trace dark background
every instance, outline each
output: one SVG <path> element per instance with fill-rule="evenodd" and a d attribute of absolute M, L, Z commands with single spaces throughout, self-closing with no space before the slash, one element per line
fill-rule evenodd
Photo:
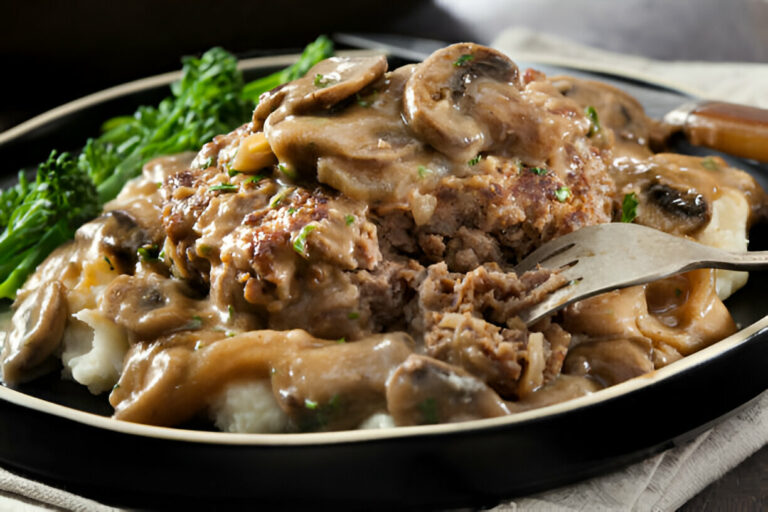
<path fill-rule="evenodd" d="M 390 32 L 451 41 L 467 40 L 488 43 L 505 27 L 519 25 L 606 49 L 663 59 L 768 62 L 768 0 L 625 0 L 617 3 L 604 0 L 450 0 L 365 2 L 360 0 L 282 0 L 278 2 L 221 0 L 149 1 L 116 2 L 107 0 L 53 1 L 0 1 L 0 20 L 4 21 L 0 37 L 0 60 L 3 72 L 0 82 L 0 131 L 62 103 L 125 81 L 180 68 L 181 55 L 199 54 L 216 44 L 244 57 L 296 51 L 322 33 L 349 32 Z M 686 510 L 758 510 L 767 503 L 768 448 L 763 449 L 691 501 Z"/>

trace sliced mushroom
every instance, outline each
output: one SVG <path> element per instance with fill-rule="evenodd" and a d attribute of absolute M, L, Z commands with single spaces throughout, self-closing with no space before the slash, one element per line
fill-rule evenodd
<path fill-rule="evenodd" d="M 392 374 L 387 384 L 387 406 L 397 425 L 413 425 L 464 421 L 474 419 L 502 416 L 509 413 L 506 404 L 491 388 L 469 373 L 459 368 L 426 356 L 412 355 Z"/>
<path fill-rule="evenodd" d="M 215 331 L 183 332 L 152 342 L 135 344 L 126 357 L 122 376 L 110 399 L 118 419 L 161 425 L 175 425 L 192 417 L 210 404 L 211 400 L 229 384 L 258 379 L 271 379 L 272 389 L 280 406 L 300 429 L 328 429 L 351 428 L 382 407 L 387 377 L 410 355 L 412 342 L 403 332 L 375 335 L 360 341 L 343 343 L 315 338 L 299 329 L 287 331 L 256 330 L 229 337 Z"/>
<path fill-rule="evenodd" d="M 310 69 L 304 77 L 263 95 L 253 115 L 253 122 L 257 128 L 264 124 L 268 117 L 273 117 L 267 124 L 275 124 L 291 114 L 299 114 L 317 110 L 327 109 L 350 97 L 381 77 L 387 71 L 387 61 L 384 55 L 365 57 L 333 57 L 320 62 Z"/>
<path fill-rule="evenodd" d="M 23 297 L 16 307 L 12 322 L 13 328 L 7 336 L 3 351 L 2 363 L 3 379 L 10 386 L 35 377 L 47 368 L 45 363 L 59 345 L 65 328 L 68 312 L 64 288 L 59 281 L 49 281 Z"/>
<path fill-rule="evenodd" d="M 640 207 L 638 213 L 638 222 L 654 227 L 663 231 L 688 235 L 693 234 L 705 227 L 709 223 L 711 216 L 711 207 L 705 196 L 694 189 L 685 188 L 658 181 L 651 183 L 640 192 Z"/>
<path fill-rule="evenodd" d="M 630 339 L 620 338 L 618 339 L 600 339 L 580 344 L 571 349 L 565 361 L 564 372 L 572 375 L 589 376 L 597 380 L 605 386 L 610 386 L 649 372 L 655 368 L 652 359 L 653 348 L 649 339 L 645 338 Z"/>
<path fill-rule="evenodd" d="M 147 340 L 177 331 L 188 329 L 192 330 L 202 328 L 202 319 L 197 312 L 198 308 L 195 300 L 191 298 L 192 292 L 180 281 L 164 278 L 153 272 L 138 276 L 122 275 L 113 280 L 104 293 L 100 308 L 106 317 L 113 319 L 119 325 L 125 327 L 134 339 Z"/>
<path fill-rule="evenodd" d="M 119 271 L 123 273 L 131 272 L 137 260 L 137 252 L 140 247 L 153 243 L 152 237 L 137 221 L 131 214 L 123 210 L 114 210 L 106 212 L 94 222 L 99 222 L 103 225 L 95 238 L 105 253 L 109 255 L 110 262 L 118 267 Z"/>
<path fill-rule="evenodd" d="M 404 93 L 404 114 L 411 129 L 439 151 L 461 161 L 467 161 L 479 153 L 513 137 L 521 130 L 523 124 L 533 122 L 534 118 L 518 111 L 523 108 L 517 100 L 520 86 L 518 68 L 507 56 L 493 49 L 469 43 L 459 43 L 437 51 L 420 65 L 408 81 Z"/>

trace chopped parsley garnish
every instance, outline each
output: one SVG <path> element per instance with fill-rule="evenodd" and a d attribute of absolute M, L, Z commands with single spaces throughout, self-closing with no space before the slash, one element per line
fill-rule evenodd
<path fill-rule="evenodd" d="M 242 172 L 234 169 L 229 168 L 227 172 L 230 177 L 233 177 L 241 173 Z"/>
<path fill-rule="evenodd" d="M 360 315 L 359 314 L 358 312 L 354 311 L 349 313 L 348 313 L 347 317 L 349 318 L 347 319 L 353 320 L 358 319 Z"/>
<path fill-rule="evenodd" d="M 355 218 L 353 215 L 349 214 L 348 214 L 346 215 L 345 216 L 345 224 L 348 226 L 355 222 Z"/>
<path fill-rule="evenodd" d="M 555 195 L 558 201 L 563 202 L 564 202 L 571 196 L 571 192 L 569 187 L 565 186 L 561 186 L 555 191 Z"/>
<path fill-rule="evenodd" d="M 120 388 L 120 384 L 118 383 L 114 384 L 114 385 L 112 389 L 113 391 L 119 388 Z"/>
<path fill-rule="evenodd" d="M 214 160 L 213 156 L 211 156 L 199 164 L 202 166 L 199 168 L 204 169 L 211 167 L 214 164 Z"/>
<path fill-rule="evenodd" d="M 155 244 L 149 244 L 141 246 L 137 249 L 137 253 L 141 261 L 147 262 L 156 261 L 158 260 L 159 252 L 159 247 Z"/>
<path fill-rule="evenodd" d="M 288 213 L 292 215 L 293 214 L 296 212 L 296 208 L 295 207 L 291 207 L 288 209 Z"/>
<path fill-rule="evenodd" d="M 431 170 L 426 167 L 422 165 L 419 165 L 417 169 L 418 170 L 418 174 L 420 178 L 424 178 L 427 174 L 431 174 L 432 172 Z"/>
<path fill-rule="evenodd" d="M 434 424 L 438 423 L 439 417 L 438 419 L 437 401 L 433 398 L 427 398 L 418 405 L 419 410 L 422 416 L 422 420 L 424 424 Z"/>
<path fill-rule="evenodd" d="M 720 168 L 719 164 L 717 163 L 713 157 L 705 157 L 701 162 L 702 167 L 703 167 L 708 170 L 715 171 L 719 170 Z"/>
<path fill-rule="evenodd" d="M 346 343 L 346 341 L 345 337 L 342 337 L 338 339 L 337 338 L 336 343 L 341 344 Z"/>
<path fill-rule="evenodd" d="M 585 109 L 585 114 L 590 122 L 590 127 L 587 135 L 590 137 L 598 133 L 601 129 L 601 127 L 596 109 L 592 106 L 587 106 Z"/>
<path fill-rule="evenodd" d="M 108 257 L 106 256 L 104 256 L 104 261 L 109 265 L 110 271 L 114 271 L 115 269 L 112 263 Z"/>
<path fill-rule="evenodd" d="M 482 156 L 483 155 L 479 154 L 475 156 L 475 157 L 468 161 L 468 165 L 471 166 L 473 166 L 479 163 L 482 158 Z"/>
<path fill-rule="evenodd" d="M 379 91 L 375 90 L 370 94 L 366 97 L 361 96 L 359 92 L 355 96 L 357 104 L 364 108 L 369 108 L 373 103 Z"/>
<path fill-rule="evenodd" d="M 637 215 L 637 207 L 639 203 L 637 196 L 633 191 L 624 196 L 622 203 L 622 207 L 621 222 L 629 223 L 633 222 Z"/>
<path fill-rule="evenodd" d="M 464 65 L 466 63 L 473 60 L 474 56 L 471 54 L 465 54 L 461 56 L 452 64 L 456 67 L 460 67 Z"/>
<path fill-rule="evenodd" d="M 318 408 L 318 403 L 308 398 L 306 398 L 304 404 L 306 408 L 310 410 L 314 410 Z"/>
<path fill-rule="evenodd" d="M 534 168 L 530 168 L 530 171 L 535 174 L 538 175 L 546 175 L 548 171 L 547 169 L 539 167 L 532 167 Z"/>
<path fill-rule="evenodd" d="M 238 186 L 234 184 L 228 183 L 222 183 L 220 184 L 214 185 L 208 188 L 211 191 L 233 192 L 238 190 Z"/>
<path fill-rule="evenodd" d="M 160 260 L 164 260 L 165 258 L 165 251 L 163 250 L 159 253 L 158 257 Z"/>
<path fill-rule="evenodd" d="M 197 330 L 201 329 L 203 324 L 203 320 L 201 316 L 197 315 L 194 315 L 191 319 L 186 326 L 187 329 L 192 330 Z"/>
<path fill-rule="evenodd" d="M 259 174 L 257 174 L 252 176 L 248 179 L 249 184 L 250 183 L 257 183 L 263 179 L 264 179 L 264 176 Z"/>
<path fill-rule="evenodd" d="M 306 224 L 301 230 L 297 236 L 293 243 L 293 249 L 298 253 L 303 256 L 307 257 L 306 250 L 306 239 L 309 234 L 317 227 L 313 224 Z"/>
<path fill-rule="evenodd" d="M 336 81 L 334 78 L 325 76 L 325 75 L 319 73 L 314 76 L 314 85 L 319 88 L 323 88 L 327 87 L 336 83 Z"/>
<path fill-rule="evenodd" d="M 232 323 L 234 316 L 234 309 L 232 305 L 228 305 L 228 322 Z"/>
<path fill-rule="evenodd" d="M 277 167 L 284 175 L 291 179 L 295 179 L 296 177 L 296 172 L 284 163 L 279 163 Z"/>
<path fill-rule="evenodd" d="M 290 188 L 286 188 L 281 190 L 271 198 L 269 205 L 270 208 L 277 208 L 280 204 L 288 195 L 294 189 Z"/>

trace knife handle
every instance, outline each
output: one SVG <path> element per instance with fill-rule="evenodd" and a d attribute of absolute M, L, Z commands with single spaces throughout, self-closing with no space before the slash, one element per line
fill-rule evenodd
<path fill-rule="evenodd" d="M 692 109 L 685 120 L 683 131 L 686 137 L 692 144 L 709 147 L 728 154 L 756 160 L 763 162 L 768 162 L 768 110 L 730 103 L 713 101 L 701 103 Z"/>

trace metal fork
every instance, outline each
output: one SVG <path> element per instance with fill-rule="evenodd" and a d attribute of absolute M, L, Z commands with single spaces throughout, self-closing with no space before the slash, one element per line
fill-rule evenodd
<path fill-rule="evenodd" d="M 520 317 L 529 325 L 548 315 L 552 314 L 572 303 L 604 292 L 649 282 L 690 270 L 701 268 L 716 268 L 732 270 L 744 270 L 768 268 L 768 251 L 734 252 L 707 246 L 642 225 L 626 223 L 610 223 L 586 227 L 553 240 L 538 248 L 515 267 L 517 274 L 536 268 L 559 269 L 567 284 L 549 295 L 546 299 L 522 313 Z"/>

